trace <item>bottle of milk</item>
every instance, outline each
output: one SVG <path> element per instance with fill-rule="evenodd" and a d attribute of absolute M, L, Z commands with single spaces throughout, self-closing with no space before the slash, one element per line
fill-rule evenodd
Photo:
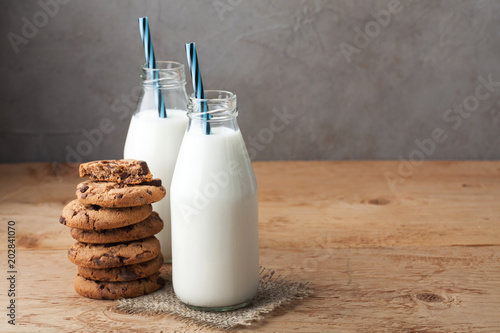
<path fill-rule="evenodd" d="M 172 228 L 172 275 L 174 291 L 179 299 L 185 304 L 193 308 L 212 311 L 224 311 L 239 308 L 248 304 L 257 292 L 259 281 L 258 214 L 257 186 L 255 176 L 237 121 L 236 95 L 226 91 L 207 91 L 203 100 L 190 97 L 188 107 L 189 124 L 181 146 L 171 186 Z"/>
<path fill-rule="evenodd" d="M 180 63 L 171 61 L 157 61 L 157 69 L 143 68 L 140 76 L 142 80 L 142 92 L 139 98 L 136 110 L 131 120 L 124 148 L 124 158 L 131 158 L 146 161 L 154 177 L 162 179 L 162 184 L 167 190 L 166 197 L 157 203 L 153 204 L 153 209 L 158 212 L 164 223 L 164 229 L 156 236 L 160 241 L 162 253 L 166 263 L 171 261 L 170 197 L 169 190 L 178 153 L 188 122 L 188 118 L 186 114 L 187 104 L 187 96 L 185 88 L 186 82 L 185 78 L 184 65 Z M 167 118 L 160 118 L 155 100 L 158 88 L 162 92 L 167 115 Z"/>

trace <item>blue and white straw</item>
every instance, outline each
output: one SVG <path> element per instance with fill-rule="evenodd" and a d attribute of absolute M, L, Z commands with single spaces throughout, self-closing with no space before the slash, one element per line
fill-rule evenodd
<path fill-rule="evenodd" d="M 147 17 L 142 17 L 138 19 L 139 21 L 139 27 L 145 53 L 146 62 L 149 69 L 157 69 L 153 46 Z M 163 96 L 160 89 L 156 89 L 155 97 L 155 101 L 158 112 L 160 118 L 167 118 Z M 159 80 L 159 75 L 158 71 L 153 71 L 153 80 Z M 157 88 L 159 85 L 157 82 Z"/>
<path fill-rule="evenodd" d="M 202 80 L 199 63 L 198 61 L 195 43 L 186 43 L 186 48 L 188 64 L 190 70 L 194 94 L 197 99 L 205 99 L 205 97 Z M 205 120 L 205 134 L 211 134 L 211 129 L 210 124 L 208 121 L 211 117 L 208 113 L 208 108 L 206 102 L 201 102 L 200 108 L 200 112 L 202 112 Z"/>

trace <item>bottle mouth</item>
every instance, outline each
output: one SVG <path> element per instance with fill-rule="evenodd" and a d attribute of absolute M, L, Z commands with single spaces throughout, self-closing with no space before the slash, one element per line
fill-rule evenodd
<path fill-rule="evenodd" d="M 157 68 L 148 68 L 146 63 L 142 67 L 142 71 L 140 76 L 142 80 L 142 85 L 147 86 L 165 88 L 183 85 L 186 83 L 185 76 L 184 64 L 178 62 L 172 61 L 157 61 L 156 64 Z"/>
<path fill-rule="evenodd" d="M 205 99 L 196 98 L 193 93 L 189 98 L 188 103 L 188 116 L 192 119 L 200 119 L 212 121 L 220 121 L 230 119 L 236 117 L 238 113 L 237 106 L 237 101 L 236 94 L 228 91 L 220 90 L 205 90 Z"/>

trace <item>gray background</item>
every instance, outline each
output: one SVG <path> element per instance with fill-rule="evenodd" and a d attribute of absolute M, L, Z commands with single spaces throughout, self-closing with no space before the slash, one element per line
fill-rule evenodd
<path fill-rule="evenodd" d="M 408 158 L 418 147 L 414 141 L 430 138 L 435 128 L 442 128 L 448 138 L 425 157 L 429 159 L 500 159 L 500 153 L 500 86 L 455 128 L 443 119 L 445 111 L 474 93 L 480 75 L 500 82 L 500 1 L 401 1 L 402 11 L 391 16 L 391 22 L 347 61 L 339 47 L 342 42 L 354 45 L 355 27 L 362 28 L 373 19 L 371 12 L 387 9 L 389 1 L 172 1 L 74 0 L 59 6 L 59 11 L 44 24 L 39 1 L 2 0 L 0 75 L 2 87 L 0 91 L 0 162 L 43 161 L 71 161 L 67 154 L 86 138 L 82 131 L 97 129 L 102 119 L 110 118 L 114 127 L 82 160 L 120 158 L 130 117 L 122 119 L 110 107 L 131 93 L 138 82 L 139 66 L 145 62 L 136 19 L 140 16 L 149 16 L 157 59 L 185 61 L 184 42 L 196 41 L 206 89 L 226 89 L 237 93 L 240 112 L 239 123 L 255 160 L 320 159 L 389 159 Z M 17 54 L 7 36 L 11 32 L 23 37 L 23 17 L 33 23 L 34 16 L 41 21 L 37 33 L 18 46 Z M 284 129 L 269 136 L 273 109 L 284 110 L 296 116 Z M 217 13 L 217 7 L 226 4 L 225 12 Z M 250 137 L 256 137 L 258 145 L 252 144 Z"/>

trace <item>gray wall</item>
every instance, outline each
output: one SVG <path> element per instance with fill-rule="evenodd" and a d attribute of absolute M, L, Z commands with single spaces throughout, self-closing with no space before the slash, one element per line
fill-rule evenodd
<path fill-rule="evenodd" d="M 500 159 L 500 153 L 500 85 L 482 86 L 480 76 L 500 83 L 500 1 L 417 1 L 401 0 L 400 6 L 393 8 L 390 1 L 244 1 L 232 0 L 210 1 L 127 1 L 73 0 L 60 5 L 53 17 L 41 13 L 42 8 L 38 1 L 2 0 L 0 72 L 2 87 L 0 94 L 0 162 L 39 161 L 66 161 L 68 149 L 77 149 L 78 143 L 85 139 L 83 132 L 98 129 L 102 119 L 111 119 L 114 127 L 82 160 L 120 158 L 130 117 L 122 119 L 111 108 L 114 102 L 123 105 L 138 82 L 138 67 L 144 60 L 137 22 L 138 16 L 149 16 L 157 59 L 185 61 L 184 42 L 196 41 L 206 89 L 227 89 L 237 93 L 240 112 L 239 123 L 255 160 L 316 159 L 393 159 L 423 156 L 428 159 Z M 269 128 L 276 112 L 294 115 L 282 131 L 273 131 Z M 388 24 L 378 25 L 371 13 L 389 9 L 393 10 Z M 355 39 L 357 29 L 370 29 L 371 40 Z M 34 32 L 22 27 L 34 20 L 40 27 Z M 342 53 L 342 46 L 353 52 L 349 58 Z M 415 140 L 422 140 L 427 145 L 420 149 Z M 49 3 L 56 0 L 40 0 Z"/>

